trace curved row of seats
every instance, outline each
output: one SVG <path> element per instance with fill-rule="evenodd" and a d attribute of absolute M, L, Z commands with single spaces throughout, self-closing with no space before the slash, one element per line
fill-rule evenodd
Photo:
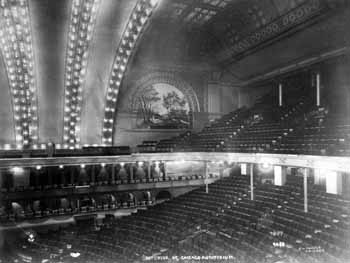
<path fill-rule="evenodd" d="M 137 262 L 147 258 L 161 256 L 170 258 L 176 255 L 189 256 L 198 254 L 204 256 L 224 256 L 235 262 L 275 262 L 279 260 L 291 260 L 287 262 L 334 262 L 345 263 L 350 256 L 350 201 L 340 196 L 327 194 L 310 185 L 309 204 L 309 213 L 303 212 L 303 190 L 298 184 L 290 183 L 284 186 L 264 185 L 258 182 L 254 182 L 254 200 L 250 200 L 249 176 L 235 176 L 222 179 L 209 186 L 209 193 L 202 187 L 172 200 L 149 208 L 132 215 L 114 220 L 97 231 L 77 227 L 39 236 L 34 244 L 36 253 L 27 253 L 34 257 L 42 258 L 43 248 L 50 244 L 49 250 L 56 251 L 64 250 L 61 254 L 67 253 L 65 248 L 68 243 L 81 255 L 77 262 Z"/>
<path fill-rule="evenodd" d="M 271 106 L 269 107 L 265 105 L 262 109 L 260 104 L 256 105 L 250 109 L 239 109 L 222 117 L 198 133 L 189 135 L 186 138 L 181 136 L 166 140 L 161 141 L 154 147 L 154 151 L 159 152 L 190 151 L 201 151 L 210 152 L 215 151 L 238 152 L 251 152 L 318 155 L 325 155 L 350 156 L 350 122 L 348 117 L 333 113 L 329 113 L 325 107 L 314 107 L 307 98 L 302 97 L 300 101 L 294 105 L 281 107 Z"/>
<path fill-rule="evenodd" d="M 133 208 L 137 206 L 141 206 L 152 205 L 154 200 L 150 199 L 152 197 L 146 194 L 147 190 L 144 191 L 142 198 L 138 196 L 130 197 L 127 192 L 123 192 L 119 193 L 110 191 L 106 192 L 96 193 L 92 190 L 87 192 L 84 186 L 85 195 L 78 191 L 71 191 L 77 188 L 79 190 L 79 185 L 65 187 L 55 186 L 48 187 L 44 186 L 40 189 L 28 187 L 26 188 L 2 189 L 3 199 L 3 207 L 0 206 L 0 222 L 5 223 L 24 220 L 60 216 L 73 215 L 81 213 L 104 211 L 108 211 L 123 208 Z M 204 179 L 203 175 L 194 174 L 186 176 L 170 177 L 164 179 L 148 179 L 142 182 L 146 183 L 178 181 Z M 42 192 L 42 188 L 48 193 L 55 194 L 57 189 L 60 189 L 60 198 L 54 195 L 50 197 L 44 194 L 40 197 L 30 198 L 30 193 L 34 190 Z M 76 204 L 77 200 L 82 200 L 86 197 L 89 197 L 88 200 L 92 204 L 86 205 L 80 204 L 79 209 Z M 137 184 L 141 182 L 137 180 L 122 182 L 121 180 L 115 184 L 128 184 L 132 183 Z M 14 194 L 13 197 L 6 198 L 7 194 Z M 14 208 L 12 202 L 16 202 L 18 207 Z M 27 197 L 21 196 L 22 193 L 27 193 Z M 209 178 L 215 177 L 210 173 Z M 39 204 L 33 205 L 37 202 Z"/>

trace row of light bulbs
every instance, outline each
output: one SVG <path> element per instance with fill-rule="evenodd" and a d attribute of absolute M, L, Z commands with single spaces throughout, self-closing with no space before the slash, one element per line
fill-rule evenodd
<path fill-rule="evenodd" d="M 126 70 L 126 68 L 133 50 L 147 22 L 151 16 L 157 4 L 158 0 L 139 0 L 136 6 L 132 12 L 118 47 L 111 71 L 105 102 L 105 111 L 103 123 L 103 130 L 102 143 L 105 145 L 112 145 L 113 139 L 112 140 L 116 105 L 120 87 L 123 78 Z"/>
<path fill-rule="evenodd" d="M 71 148 L 69 149 L 80 148 L 80 119 L 82 99 L 83 85 L 85 78 L 88 62 L 89 48 L 92 38 L 98 10 L 100 2 L 100 0 L 73 0 L 72 8 L 72 12 L 68 36 L 68 46 L 66 58 L 65 87 L 64 127 L 63 136 L 63 148 Z"/>
<path fill-rule="evenodd" d="M 23 173 L 25 168 L 16 166 L 16 167 L 11 168 L 12 172 L 17 173 Z M 159 161 L 153 161 L 155 162 L 151 162 L 152 164 L 150 165 L 154 165 L 153 164 L 157 167 L 163 162 Z M 136 162 L 137 167 L 142 167 L 144 164 L 144 162 L 140 161 L 138 162 Z M 36 170 L 40 170 L 44 167 L 41 165 L 36 165 L 35 168 Z M 83 169 L 87 168 L 86 167 L 86 164 L 80 164 L 80 168 Z M 119 164 L 122 168 L 124 167 L 126 163 L 122 162 L 120 163 L 116 163 Z M 102 168 L 106 167 L 107 164 L 105 163 L 100 163 L 100 165 Z M 59 169 L 64 169 L 65 166 L 63 165 L 58 165 Z M 133 164 L 135 163 L 131 162 L 127 164 Z"/>
<path fill-rule="evenodd" d="M 10 150 L 21 150 L 23 149 L 23 145 L 20 143 L 16 143 L 18 144 L 6 144 L 0 145 L 0 151 L 3 150 L 9 151 Z M 48 147 L 49 146 L 45 143 L 38 143 L 30 145 L 30 149 L 35 150 L 46 150 Z M 80 149 L 84 147 L 95 147 L 108 146 L 103 144 L 102 145 L 98 144 L 82 144 L 84 145 L 79 144 L 75 144 L 74 147 L 74 149 Z M 67 144 L 62 144 L 59 143 L 55 144 L 55 149 L 68 149 L 73 150 L 71 145 Z"/>
<path fill-rule="evenodd" d="M 37 142 L 38 138 L 38 118 L 34 68 L 33 51 L 31 33 L 31 29 L 29 21 L 29 10 L 27 0 L 0 0 L 0 48 L 3 56 L 7 71 L 10 88 L 12 96 L 15 126 L 15 132 L 16 148 L 21 148 Z M 6 144 L 3 148 L 10 148 Z"/>
<path fill-rule="evenodd" d="M 0 0 L 0 7 L 1 23 L 0 32 L 1 50 L 5 59 L 13 99 L 16 137 L 16 146 L 4 145 L 4 149 L 21 149 L 29 144 L 33 144 L 32 148 L 39 148 L 36 144 L 38 140 L 38 119 L 33 58 L 32 42 L 29 22 L 28 5 L 27 0 Z M 88 47 L 91 40 L 97 12 L 100 0 L 73 0 L 71 23 L 69 28 L 68 45 L 66 60 L 66 67 L 64 121 L 64 143 L 61 148 L 69 149 L 80 148 L 80 119 L 83 85 L 86 73 L 88 54 Z M 105 116 L 103 126 L 103 134 L 102 145 L 112 145 L 112 137 L 115 111 L 120 84 L 132 51 L 147 21 L 153 12 L 158 0 L 139 0 L 132 13 L 118 48 L 111 75 L 106 100 Z"/>

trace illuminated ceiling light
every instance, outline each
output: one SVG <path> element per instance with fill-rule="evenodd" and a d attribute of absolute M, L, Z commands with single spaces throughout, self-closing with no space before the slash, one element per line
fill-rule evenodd
<path fill-rule="evenodd" d="M 152 7 L 156 6 L 159 0 L 150 0 L 150 3 Z"/>
<path fill-rule="evenodd" d="M 81 254 L 78 252 L 72 252 L 71 251 L 70 256 L 74 258 L 78 258 Z"/>
<path fill-rule="evenodd" d="M 141 24 L 144 25 L 146 23 L 147 19 L 146 17 L 141 17 L 140 20 Z"/>
<path fill-rule="evenodd" d="M 11 149 L 11 145 L 9 144 L 5 144 L 4 146 L 4 150 L 10 150 Z"/>
<path fill-rule="evenodd" d="M 270 167 L 270 164 L 266 163 L 263 163 L 262 166 L 262 168 L 267 169 Z"/>
<path fill-rule="evenodd" d="M 42 166 L 41 165 L 37 165 L 36 168 L 36 170 L 41 170 Z"/>
<path fill-rule="evenodd" d="M 59 165 L 59 169 L 63 169 L 65 167 L 63 165 Z"/>
<path fill-rule="evenodd" d="M 15 174 L 20 175 L 18 174 L 23 174 L 24 173 L 24 169 L 21 167 L 16 167 L 18 166 L 11 168 L 11 171 Z"/>

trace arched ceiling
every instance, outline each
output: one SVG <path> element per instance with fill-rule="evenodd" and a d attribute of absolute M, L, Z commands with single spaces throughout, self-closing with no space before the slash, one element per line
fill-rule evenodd
<path fill-rule="evenodd" d="M 273 64 L 265 65 L 266 59 L 263 50 L 278 50 L 272 48 L 296 30 L 307 32 L 309 25 L 320 24 L 322 19 L 334 15 L 340 7 L 347 6 L 347 1 L 335 0 L 56 0 L 0 0 L 0 47 L 1 51 L 0 72 L 0 119 L 2 130 L 0 137 L 0 147 L 28 147 L 37 148 L 42 143 L 52 141 L 62 147 L 72 148 L 86 144 L 111 145 L 114 131 L 119 94 L 127 87 L 123 81 L 125 74 L 131 74 L 133 68 L 141 64 L 183 64 L 205 70 L 227 70 L 240 81 L 278 65 L 283 61 L 283 45 L 278 46 L 280 60 L 275 59 Z M 298 45 L 304 47 L 309 43 L 299 36 Z M 301 55 L 296 51 L 287 58 L 291 60 Z"/>

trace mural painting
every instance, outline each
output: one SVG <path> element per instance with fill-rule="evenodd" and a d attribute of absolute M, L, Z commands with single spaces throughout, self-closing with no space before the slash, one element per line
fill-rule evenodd
<path fill-rule="evenodd" d="M 191 127 L 191 114 L 189 105 L 187 100 L 183 93 L 175 87 L 164 83 L 159 83 L 147 86 L 135 94 L 132 99 L 132 111 L 137 114 L 136 128 L 143 129 L 147 128 L 152 129 L 186 129 Z"/>

